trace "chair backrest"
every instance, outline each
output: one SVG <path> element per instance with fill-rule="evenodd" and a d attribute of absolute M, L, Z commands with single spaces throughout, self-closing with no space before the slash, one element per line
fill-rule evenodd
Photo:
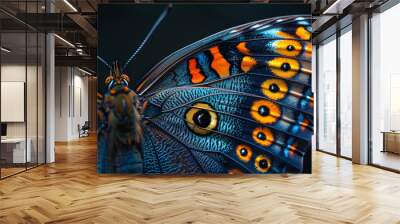
<path fill-rule="evenodd" d="M 90 124 L 89 121 L 85 121 L 84 125 L 80 128 L 85 129 L 89 129 L 90 128 Z"/>

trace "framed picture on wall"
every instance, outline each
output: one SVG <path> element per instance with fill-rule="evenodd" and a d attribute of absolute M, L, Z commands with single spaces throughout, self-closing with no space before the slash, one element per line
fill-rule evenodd
<path fill-rule="evenodd" d="M 3 108 L 1 111 L 1 122 L 25 122 L 25 82 L 15 81 L 1 81 L 1 108 Z"/>
<path fill-rule="evenodd" d="M 195 174 L 280 173 L 311 173 L 311 139 L 313 131 L 313 94 L 311 90 L 311 18 L 309 5 L 223 4 L 153 4 L 109 5 L 99 5 L 98 25 L 99 34 L 98 55 L 98 173 L 170 174 L 189 175 Z"/>

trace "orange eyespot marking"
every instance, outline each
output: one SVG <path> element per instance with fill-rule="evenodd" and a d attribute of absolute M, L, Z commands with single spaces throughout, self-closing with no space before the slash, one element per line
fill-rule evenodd
<path fill-rule="evenodd" d="M 297 147 L 296 149 L 297 144 L 295 143 L 293 144 L 292 144 L 288 146 L 289 150 L 293 151 L 297 151 Z"/>
<path fill-rule="evenodd" d="M 300 123 L 301 130 L 303 131 L 309 126 L 310 122 L 309 121 L 305 119 L 304 121 Z"/>
<path fill-rule="evenodd" d="M 281 110 L 279 106 L 269 101 L 263 100 L 258 100 L 253 103 L 250 114 L 254 119 L 262 124 L 270 124 L 274 123 L 280 118 L 281 114 Z"/>
<path fill-rule="evenodd" d="M 245 161 L 243 162 L 248 162 L 251 158 L 253 153 L 250 147 L 245 145 L 238 145 L 236 148 L 236 154 L 240 160 Z"/>
<path fill-rule="evenodd" d="M 191 78 L 191 82 L 197 84 L 195 83 L 200 83 L 204 81 L 205 80 L 205 76 L 204 75 L 198 67 L 197 60 L 194 58 L 190 59 L 189 58 L 188 64 L 189 74 L 190 72 Z"/>
<path fill-rule="evenodd" d="M 296 35 L 302 39 L 305 40 L 310 40 L 311 38 L 311 34 L 308 30 L 303 27 L 298 27 L 296 30 Z"/>
<path fill-rule="evenodd" d="M 250 71 L 257 63 L 257 61 L 253 58 L 248 56 L 244 56 L 242 59 L 241 63 L 241 67 L 242 71 L 244 71 L 246 73 Z"/>
<path fill-rule="evenodd" d="M 267 62 L 267 66 L 272 72 L 274 74 L 280 77 L 285 78 L 291 78 L 293 77 L 299 72 L 300 68 L 300 64 L 297 60 L 288 58 L 278 57 Z"/>
<path fill-rule="evenodd" d="M 294 143 L 287 146 L 287 147 L 289 151 L 289 155 L 292 156 L 294 155 L 297 150 L 298 152 L 297 145 L 298 144 Z"/>
<path fill-rule="evenodd" d="M 270 170 L 271 166 L 271 162 L 270 158 L 267 157 L 263 155 L 259 155 L 255 160 L 255 166 L 257 170 L 263 173 L 268 172 Z"/>
<path fill-rule="evenodd" d="M 280 40 L 274 42 L 275 51 L 280 54 L 286 56 L 293 57 L 297 56 L 301 53 L 302 49 L 302 45 L 297 41 L 293 40 Z"/>
<path fill-rule="evenodd" d="M 240 42 L 236 47 L 238 51 L 242 53 L 243 54 L 249 55 L 250 54 L 250 50 L 246 47 L 246 42 Z"/>
<path fill-rule="evenodd" d="M 311 43 L 307 43 L 305 46 L 305 50 L 306 52 L 311 54 L 312 52 L 312 44 Z"/>
<path fill-rule="evenodd" d="M 230 169 L 228 172 L 228 174 L 232 175 L 243 174 L 243 172 L 239 169 Z"/>
<path fill-rule="evenodd" d="M 268 128 L 264 127 L 258 127 L 253 130 L 252 136 L 254 141 L 261 145 L 266 147 L 270 146 L 273 142 L 274 141 L 274 137 L 272 133 Z"/>
<path fill-rule="evenodd" d="M 288 86 L 284 80 L 278 79 L 269 79 L 265 81 L 264 81 L 261 86 L 261 89 L 264 95 L 273 100 L 280 100 L 286 97 L 286 96 L 288 92 Z"/>
<path fill-rule="evenodd" d="M 128 87 L 126 86 L 124 86 L 123 89 L 124 92 L 127 93 L 130 91 Z"/>
<path fill-rule="evenodd" d="M 229 76 L 230 74 L 230 64 L 224 57 L 220 52 L 218 46 L 214 46 L 209 49 L 211 54 L 212 54 L 213 58 L 211 65 L 212 68 L 216 71 L 220 78 L 225 78 Z"/>
<path fill-rule="evenodd" d="M 276 34 L 280 37 L 286 39 L 296 39 L 295 37 L 285 32 L 281 31 L 277 31 L 277 32 Z"/>
<path fill-rule="evenodd" d="M 304 56 L 308 58 L 311 58 L 312 56 L 312 45 L 311 43 L 307 43 L 306 45 L 305 43 L 304 50 Z"/>
<path fill-rule="evenodd" d="M 114 89 L 111 89 L 110 92 L 111 95 L 114 95 L 118 92 Z"/>

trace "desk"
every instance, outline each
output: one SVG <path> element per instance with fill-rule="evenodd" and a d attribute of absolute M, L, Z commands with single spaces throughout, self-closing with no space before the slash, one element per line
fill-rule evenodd
<path fill-rule="evenodd" d="M 1 159 L 5 159 L 7 164 L 8 163 L 20 163 L 31 162 L 31 147 L 32 141 L 28 138 L 25 142 L 25 138 L 4 138 L 6 139 L 1 139 L 1 144 L 2 150 L 1 154 L 3 158 Z M 25 152 L 25 146 L 26 142 L 28 143 Z"/>
<path fill-rule="evenodd" d="M 382 132 L 383 134 L 383 151 L 381 152 L 390 152 L 398 154 L 400 154 L 400 133 L 399 131 L 393 132 L 395 131 L 385 131 L 387 132 Z"/>

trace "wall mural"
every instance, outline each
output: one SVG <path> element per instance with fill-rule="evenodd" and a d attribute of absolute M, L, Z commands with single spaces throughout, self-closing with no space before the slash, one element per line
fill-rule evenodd
<path fill-rule="evenodd" d="M 98 173 L 176 174 L 188 174 L 285 173 L 311 173 L 311 139 L 313 132 L 313 94 L 311 90 L 311 20 L 309 6 L 283 6 L 259 5 L 237 5 L 230 5 L 118 5 L 102 5 L 99 10 L 99 58 L 98 129 Z M 152 67 L 142 77 L 138 75 L 147 65 Z M 145 12 L 140 21 L 132 17 L 139 12 Z M 218 17 L 208 21 L 214 14 Z M 112 14 L 118 18 L 113 21 Z M 127 24 L 120 24 L 122 20 Z M 230 9 L 233 15 L 229 16 Z"/>

